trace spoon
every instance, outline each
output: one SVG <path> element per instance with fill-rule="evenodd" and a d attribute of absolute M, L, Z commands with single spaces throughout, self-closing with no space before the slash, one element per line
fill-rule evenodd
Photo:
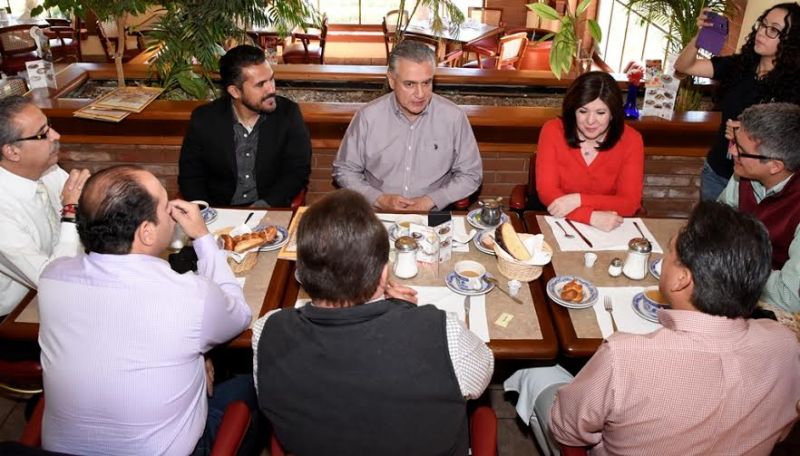
<path fill-rule="evenodd" d="M 555 224 L 561 229 L 564 234 L 565 237 L 570 239 L 575 237 L 575 235 L 567 232 L 561 224 L 557 221 L 555 221 Z"/>
<path fill-rule="evenodd" d="M 498 280 L 492 277 L 485 276 L 484 279 L 488 282 L 494 284 L 496 289 L 500 290 L 503 294 L 507 295 L 510 298 L 515 302 L 521 304 L 523 304 L 522 300 L 514 296 L 513 296 L 507 291 L 501 287 Z"/>

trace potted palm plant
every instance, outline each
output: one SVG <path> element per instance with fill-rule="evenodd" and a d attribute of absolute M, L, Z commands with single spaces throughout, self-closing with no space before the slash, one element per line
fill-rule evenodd
<path fill-rule="evenodd" d="M 409 17 L 413 17 L 420 7 L 426 7 L 430 10 L 432 15 L 431 22 L 431 29 L 439 35 L 446 29 L 457 30 L 464 20 L 464 14 L 452 0 L 415 0 Z M 396 39 L 399 41 L 402 35 L 407 29 L 409 22 L 402 24 L 403 18 L 403 14 L 398 14 L 397 22 L 395 29 L 396 33 Z M 407 0 L 400 0 L 398 7 L 398 11 L 406 11 Z M 401 26 L 405 25 L 405 29 Z"/>
<path fill-rule="evenodd" d="M 563 74 L 568 74 L 575 64 L 581 62 L 582 42 L 579 33 L 579 25 L 585 22 L 594 41 L 592 48 L 602 40 L 602 32 L 598 23 L 592 19 L 586 19 L 584 16 L 591 0 L 584 0 L 571 10 L 568 4 L 563 15 L 547 4 L 542 2 L 529 4 L 526 6 L 543 19 L 557 22 L 560 26 L 557 31 L 545 35 L 538 41 L 544 41 L 552 39 L 552 43 L 549 58 L 551 70 L 559 80 Z"/>

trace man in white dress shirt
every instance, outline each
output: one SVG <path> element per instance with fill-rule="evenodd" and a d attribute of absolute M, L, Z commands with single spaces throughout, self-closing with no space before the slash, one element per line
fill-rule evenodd
<path fill-rule="evenodd" d="M 57 166 L 60 135 L 50 127 L 47 117 L 28 99 L 17 96 L 0 99 L 0 255 L 0 321 L 11 312 L 29 291 L 37 288 L 40 273 L 51 260 L 64 256 L 74 256 L 81 250 L 74 220 L 76 207 L 83 185 L 89 176 L 88 170 L 73 170 L 69 175 Z M 0 350 L 3 359 L 15 359 L 19 353 L 0 343 L 6 349 Z"/>

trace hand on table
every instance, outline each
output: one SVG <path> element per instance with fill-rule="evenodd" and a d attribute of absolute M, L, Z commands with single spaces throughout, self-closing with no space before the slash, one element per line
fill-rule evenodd
<path fill-rule="evenodd" d="M 62 190 L 61 197 L 62 201 L 62 205 L 74 204 L 78 204 L 84 185 L 90 176 L 90 172 L 86 169 L 79 170 L 75 169 L 71 170 Z"/>
<path fill-rule="evenodd" d="M 579 193 L 571 193 L 557 198 L 547 207 L 547 211 L 554 217 L 565 217 L 581 205 L 581 198 Z"/>
<path fill-rule="evenodd" d="M 208 229 L 197 205 L 192 203 L 181 200 L 173 200 L 169 202 L 169 214 L 178 224 L 189 237 L 193 239 L 197 239 L 204 236 L 209 233 Z"/>
<path fill-rule="evenodd" d="M 415 201 L 396 194 L 382 194 L 376 199 L 375 205 L 378 209 L 390 211 L 399 210 L 403 211 L 408 209 Z"/>
<path fill-rule="evenodd" d="M 405 209 L 408 210 L 422 212 L 428 212 L 434 207 L 434 203 L 430 197 L 426 196 L 422 196 L 420 197 L 412 198 L 411 201 L 414 202 Z"/>
<path fill-rule="evenodd" d="M 741 121 L 730 119 L 726 121 L 725 134 L 725 138 L 730 141 L 734 141 L 734 136 L 733 129 L 741 127 Z"/>
<path fill-rule="evenodd" d="M 620 226 L 623 222 L 623 218 L 613 211 L 593 211 L 590 220 L 590 225 L 603 231 L 610 231 Z"/>
<path fill-rule="evenodd" d="M 416 304 L 418 303 L 416 297 L 417 291 L 409 287 L 403 285 L 399 285 L 389 280 L 384 290 L 384 293 L 387 298 L 391 298 L 400 299 Z"/>

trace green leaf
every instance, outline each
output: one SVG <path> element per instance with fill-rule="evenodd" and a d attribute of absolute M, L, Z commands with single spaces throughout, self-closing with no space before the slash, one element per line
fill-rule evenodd
<path fill-rule="evenodd" d="M 585 11 L 588 7 L 591 1 L 592 0 L 583 0 L 576 10 L 576 16 L 579 16 L 585 12 Z"/>
<path fill-rule="evenodd" d="M 602 40 L 602 31 L 599 25 L 595 20 L 589 19 L 587 23 L 590 33 L 592 37 L 595 41 L 595 43 L 600 43 Z"/>
<path fill-rule="evenodd" d="M 199 78 L 191 71 L 186 71 L 177 75 L 177 81 L 179 86 L 185 91 L 193 97 L 199 99 L 205 99 L 208 91 L 208 88 L 203 79 Z"/>
<path fill-rule="evenodd" d="M 33 17 L 37 16 L 43 12 L 44 11 L 44 7 L 42 5 L 38 5 L 31 10 L 30 15 Z"/>
<path fill-rule="evenodd" d="M 539 16 L 544 19 L 550 20 L 559 21 L 561 18 L 556 10 L 549 6 L 543 3 L 533 3 L 526 6 L 534 12 Z"/>

